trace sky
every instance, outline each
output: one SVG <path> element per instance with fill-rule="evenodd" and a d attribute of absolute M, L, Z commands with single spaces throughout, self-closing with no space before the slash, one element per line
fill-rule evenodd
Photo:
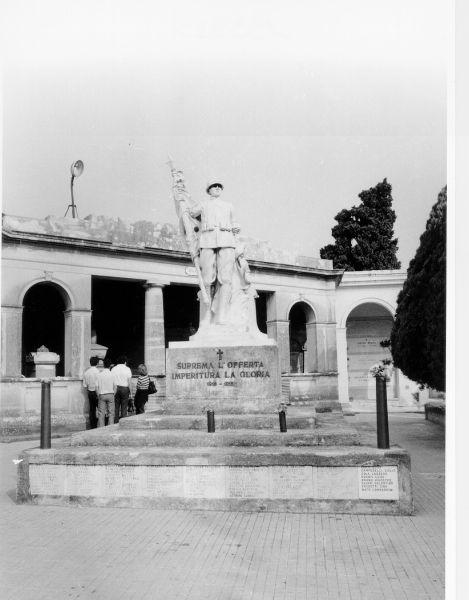
<path fill-rule="evenodd" d="M 448 47 L 448 3 L 444 0 L 356 0 L 301 1 L 259 0 L 228 2 L 207 0 L 162 2 L 19 0 L 3 3 L 3 115 L 2 212 L 29 217 L 63 216 L 70 201 L 70 165 L 80 158 L 86 167 L 75 183 L 75 198 L 81 218 L 89 214 L 115 216 L 131 221 L 143 220 L 176 223 L 167 158 L 169 153 L 185 174 L 190 195 L 202 198 L 207 179 L 222 179 L 225 198 L 233 202 L 243 235 L 270 241 L 273 246 L 316 257 L 321 247 L 332 242 L 331 231 L 336 213 L 359 202 L 357 195 L 385 178 L 392 184 L 400 260 L 404 270 L 415 252 L 431 208 L 446 180 L 446 67 Z"/>

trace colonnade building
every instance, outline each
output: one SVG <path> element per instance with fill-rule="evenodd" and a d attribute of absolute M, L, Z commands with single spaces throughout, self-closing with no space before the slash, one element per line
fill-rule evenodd
<path fill-rule="evenodd" d="M 49 217 L 41 219 L 4 215 L 2 225 L 3 250 L 2 261 L 1 421 L 4 435 L 18 434 L 37 418 L 40 402 L 40 381 L 35 375 L 31 356 L 41 345 L 60 356 L 52 389 L 53 412 L 55 428 L 85 428 L 88 402 L 80 381 L 92 355 L 102 352 L 114 359 L 121 354 L 127 355 L 131 369 L 145 362 L 151 375 L 156 376 L 160 395 L 164 395 L 166 369 L 165 352 L 169 342 L 187 340 L 198 328 L 197 278 L 183 239 L 173 225 L 142 221 L 128 223 L 116 218 L 89 216 L 83 219 Z M 283 389 L 292 402 L 339 401 L 344 408 L 356 410 L 371 408 L 375 402 L 374 381 L 368 371 L 373 364 L 391 355 L 380 343 L 389 337 L 398 294 L 407 275 L 401 271 L 343 272 L 334 268 L 331 261 L 312 257 L 298 256 L 274 248 L 268 243 L 245 238 L 246 252 L 257 292 L 256 307 L 259 329 L 278 342 Z M 389 405 L 418 405 L 418 388 L 395 369 L 388 390 Z"/>

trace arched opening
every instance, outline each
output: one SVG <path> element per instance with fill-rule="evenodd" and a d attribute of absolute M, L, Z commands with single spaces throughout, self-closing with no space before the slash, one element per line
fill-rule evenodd
<path fill-rule="evenodd" d="M 304 356 L 306 340 L 306 315 L 303 305 L 299 303 L 294 305 L 290 311 L 289 317 L 290 325 L 289 335 L 290 343 L 290 373 L 304 373 Z"/>
<path fill-rule="evenodd" d="M 388 309 L 377 303 L 366 302 L 354 308 L 350 313 L 346 322 L 347 344 L 347 354 L 349 398 L 351 402 L 374 401 L 376 397 L 375 379 L 369 374 L 369 368 L 385 359 L 391 360 L 391 354 L 389 348 L 381 346 L 381 342 L 389 339 L 393 323 L 393 317 Z M 388 398 L 396 396 L 396 382 L 392 381 L 388 388 Z"/>
<path fill-rule="evenodd" d="M 22 335 L 22 374 L 28 377 L 34 376 L 34 364 L 26 358 L 42 346 L 46 346 L 50 352 L 54 352 L 60 356 L 60 360 L 56 367 L 56 376 L 64 376 L 65 325 L 64 312 L 67 307 L 65 292 L 54 283 L 46 282 L 34 284 L 26 293 L 23 302 Z"/>
<path fill-rule="evenodd" d="M 315 318 L 314 312 L 310 306 L 304 302 L 298 302 L 291 307 L 289 314 L 290 370 L 291 373 L 303 373 L 316 371 L 317 356 Z"/>
<path fill-rule="evenodd" d="M 108 348 L 106 356 L 114 361 L 121 355 L 126 355 L 130 369 L 135 370 L 139 364 L 144 362 L 144 315 L 145 293 L 142 280 L 124 280 L 92 276 L 92 313 L 91 326 L 94 337 L 97 343 Z"/>

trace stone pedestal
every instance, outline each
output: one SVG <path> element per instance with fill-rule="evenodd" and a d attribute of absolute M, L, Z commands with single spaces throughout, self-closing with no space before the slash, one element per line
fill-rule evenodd
<path fill-rule="evenodd" d="M 108 347 L 97 343 L 97 335 L 95 330 L 92 330 L 91 342 L 90 351 L 90 357 L 98 357 L 99 361 L 98 368 L 103 368 L 103 362 L 107 352 Z"/>
<path fill-rule="evenodd" d="M 101 368 L 108 349 L 108 347 L 95 343 L 91 343 L 90 352 L 90 358 L 93 357 L 98 357 L 99 361 L 100 361 L 98 367 Z"/>
<path fill-rule="evenodd" d="M 275 344 L 251 346 L 198 347 L 186 342 L 171 343 L 167 351 L 167 372 L 166 391 L 167 401 L 178 405 L 181 409 L 199 406 L 200 411 L 206 406 L 212 407 L 217 411 L 240 412 L 275 412 L 281 398 L 278 350 Z"/>
<path fill-rule="evenodd" d="M 35 372 L 34 377 L 39 378 L 55 378 L 56 374 L 56 366 L 60 360 L 60 356 L 54 352 L 50 352 L 44 345 L 35 352 L 31 353 L 31 356 L 35 366 Z"/>

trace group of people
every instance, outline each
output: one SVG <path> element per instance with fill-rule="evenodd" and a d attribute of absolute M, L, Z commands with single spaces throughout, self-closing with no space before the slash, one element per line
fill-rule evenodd
<path fill-rule="evenodd" d="M 114 366 L 109 358 L 104 358 L 103 369 L 98 369 L 99 357 L 90 357 L 90 366 L 85 372 L 83 378 L 83 385 L 87 390 L 89 402 L 89 410 L 90 428 L 102 427 L 106 425 L 106 416 L 108 424 L 118 423 L 120 418 L 128 417 L 129 405 L 132 401 L 131 394 L 131 385 L 132 373 L 127 364 L 127 356 L 120 356 Z M 145 407 L 149 394 L 155 392 L 150 390 L 151 384 L 147 369 L 144 364 L 139 364 L 138 369 L 138 376 L 135 395 L 133 400 L 136 414 L 141 414 L 145 412 Z"/>

